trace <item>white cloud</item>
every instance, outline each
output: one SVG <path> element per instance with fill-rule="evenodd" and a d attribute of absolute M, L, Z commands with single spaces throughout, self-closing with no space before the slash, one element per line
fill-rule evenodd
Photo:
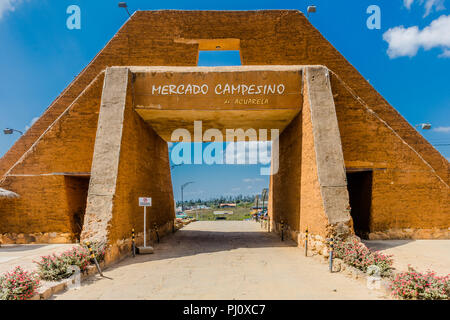
<path fill-rule="evenodd" d="M 412 4 L 414 0 L 404 0 L 404 6 L 408 9 L 410 9 Z"/>
<path fill-rule="evenodd" d="M 244 181 L 242 182 L 248 183 L 250 183 L 261 182 L 265 180 L 261 178 L 246 178 L 242 180 Z"/>
<path fill-rule="evenodd" d="M 31 120 L 30 124 L 25 126 L 25 131 L 29 129 L 39 118 L 40 117 L 35 117 Z M 2 0 L 0 0 L 1 3 Z"/>
<path fill-rule="evenodd" d="M 425 12 L 424 17 L 428 16 L 434 8 L 436 12 L 437 11 L 440 11 L 445 9 L 445 8 L 444 4 L 445 0 L 426 0 L 425 3 Z M 422 4 L 425 1 L 421 1 Z"/>
<path fill-rule="evenodd" d="M 433 8 L 436 12 L 438 11 L 445 10 L 445 0 L 416 0 L 418 1 L 412 0 L 403 0 L 403 3 L 405 7 L 409 10 L 410 10 L 413 3 L 416 2 L 420 5 L 423 5 L 425 9 L 424 17 L 428 16 L 433 10 Z"/>
<path fill-rule="evenodd" d="M 20 3 L 22 3 L 22 0 L 0 0 L 0 20 L 6 12 L 11 12 L 15 11 L 15 10 Z"/>
<path fill-rule="evenodd" d="M 444 58 L 450 58 L 450 49 L 444 49 L 443 53 L 442 53 L 437 57 Z"/>
<path fill-rule="evenodd" d="M 437 127 L 432 130 L 434 131 L 444 133 L 450 133 L 450 126 L 445 127 L 443 126 L 441 127 Z"/>
<path fill-rule="evenodd" d="M 421 30 L 416 26 L 406 28 L 403 26 L 398 26 L 390 29 L 383 34 L 383 38 L 389 45 L 387 53 L 391 59 L 403 56 L 414 57 L 422 46 L 426 50 L 434 48 L 442 48 L 445 52 L 439 56 L 442 57 L 446 57 L 447 52 L 450 48 L 450 16 L 443 15 L 431 22 L 430 25 Z"/>

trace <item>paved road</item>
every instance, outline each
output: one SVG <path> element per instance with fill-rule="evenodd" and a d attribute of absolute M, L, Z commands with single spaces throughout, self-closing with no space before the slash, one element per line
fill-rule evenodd
<path fill-rule="evenodd" d="M 78 290 L 67 291 L 54 297 L 56 299 L 376 299 L 381 297 L 379 292 L 369 290 L 364 283 L 359 282 L 339 273 L 331 274 L 327 271 L 327 264 L 320 262 L 313 258 L 305 258 L 293 242 L 281 242 L 276 235 L 261 231 L 260 226 L 254 222 L 215 221 L 217 222 L 198 222 L 192 223 L 172 235 L 165 237 L 160 244 L 156 246 L 154 254 L 127 259 L 106 270 L 104 274 L 111 279 L 102 279 L 97 276 L 84 282 L 82 287 Z"/>

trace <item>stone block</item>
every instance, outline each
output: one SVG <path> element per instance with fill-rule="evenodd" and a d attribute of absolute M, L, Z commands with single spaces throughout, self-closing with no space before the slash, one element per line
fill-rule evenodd
<path fill-rule="evenodd" d="M 154 251 L 153 247 L 149 246 L 145 247 L 138 247 L 137 249 L 137 253 L 140 254 L 150 254 L 154 253 Z"/>

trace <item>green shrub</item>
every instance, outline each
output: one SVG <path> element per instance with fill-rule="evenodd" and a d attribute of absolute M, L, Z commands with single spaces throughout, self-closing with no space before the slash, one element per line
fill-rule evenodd
<path fill-rule="evenodd" d="M 79 247 L 73 247 L 70 249 L 64 252 L 60 255 L 60 257 L 64 262 L 67 266 L 78 266 L 81 272 L 85 272 L 86 271 L 89 264 L 89 256 L 88 251 L 83 248 L 78 246 Z"/>
<path fill-rule="evenodd" d="M 391 255 L 385 255 L 369 249 L 355 237 L 354 237 L 346 241 L 336 241 L 334 248 L 334 253 L 335 257 L 342 259 L 345 263 L 365 272 L 369 266 L 374 265 L 380 269 L 380 276 L 388 276 L 392 274 L 392 270 L 393 260 Z"/>
<path fill-rule="evenodd" d="M 34 261 L 38 267 L 38 274 L 42 280 L 52 281 L 56 281 L 68 278 L 73 274 L 68 268 L 71 264 L 68 264 L 68 260 L 64 259 L 61 255 L 59 256 L 53 254 L 46 256 L 42 256 L 40 261 Z"/>
<path fill-rule="evenodd" d="M 91 263 L 88 249 L 86 245 L 73 247 L 59 255 L 42 256 L 40 261 L 34 261 L 38 267 L 38 273 L 41 279 L 49 281 L 57 281 L 68 278 L 74 273 L 69 267 L 72 266 L 78 266 L 81 272 L 85 272 L 90 263 Z M 105 245 L 98 243 L 92 243 L 91 247 L 98 262 L 104 261 L 105 251 Z"/>
<path fill-rule="evenodd" d="M 450 275 L 439 277 L 434 272 L 420 273 L 418 272 L 411 267 L 407 267 L 409 271 L 397 274 L 390 284 L 391 293 L 394 297 L 406 299 L 435 300 L 446 300 L 450 298 Z"/>
<path fill-rule="evenodd" d="M 23 270 L 21 267 L 17 266 L 14 271 L 6 273 L 0 277 L 0 300 L 25 300 L 30 298 L 36 294 L 37 289 L 39 286 L 39 278 L 35 273 L 31 273 Z"/>

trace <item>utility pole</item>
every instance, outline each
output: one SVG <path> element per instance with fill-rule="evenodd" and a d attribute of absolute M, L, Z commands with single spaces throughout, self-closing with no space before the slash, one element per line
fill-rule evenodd
<path fill-rule="evenodd" d="M 184 212 L 184 199 L 183 195 L 184 189 L 187 185 L 194 183 L 192 180 L 191 182 L 187 182 L 182 185 L 181 188 L 181 192 L 182 212 Z"/>

